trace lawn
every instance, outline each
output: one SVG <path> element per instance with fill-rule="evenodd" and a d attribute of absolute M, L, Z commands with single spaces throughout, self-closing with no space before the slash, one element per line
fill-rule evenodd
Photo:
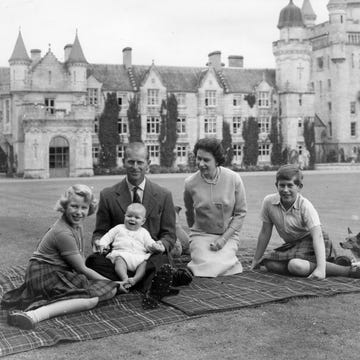
<path fill-rule="evenodd" d="M 7 357 L 11 359 L 106 359 L 110 358 L 139 359 L 231 359 L 337 359 L 342 358 L 359 359 L 360 345 L 355 336 L 349 336 L 360 331 L 359 294 L 327 298 L 303 299 L 212 315 L 185 322 L 155 328 L 149 331 L 133 333 L 106 338 L 90 342 L 61 344 L 50 349 L 42 349 Z M 101 189 L 118 181 L 117 177 L 95 177 L 91 178 L 38 180 L 16 180 L 0 179 L 0 245 L 2 250 L 1 267 L 7 267 L 16 264 L 26 264 L 38 240 L 59 215 L 52 209 L 60 194 L 72 183 L 79 182 L 92 186 L 97 196 Z M 305 172 L 303 194 L 310 199 L 318 210 L 323 224 L 336 244 L 346 236 L 347 227 L 360 232 L 360 189 L 359 185 L 360 173 Z M 254 249 L 260 224 L 259 211 L 263 197 L 274 190 L 274 173 L 244 173 L 242 177 L 247 192 L 248 212 L 241 235 L 241 247 Z M 183 175 L 149 175 L 155 181 L 171 190 L 176 204 L 182 205 Z M 95 215 L 86 220 L 86 235 L 89 241 L 94 225 Z M 280 239 L 276 236 L 269 246 L 277 246 Z M 183 211 L 180 219 L 185 224 Z"/>

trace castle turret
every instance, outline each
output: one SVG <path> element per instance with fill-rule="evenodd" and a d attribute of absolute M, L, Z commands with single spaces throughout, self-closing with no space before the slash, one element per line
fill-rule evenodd
<path fill-rule="evenodd" d="M 19 31 L 18 37 L 12 54 L 9 60 L 10 70 L 10 87 L 11 91 L 19 91 L 26 89 L 28 86 L 28 73 L 29 67 L 31 63 L 31 60 L 26 50 L 22 36 L 21 31 Z"/>
<path fill-rule="evenodd" d="M 312 47 L 310 41 L 306 39 L 306 35 L 307 29 L 304 22 L 302 11 L 290 0 L 289 4 L 281 10 L 279 17 L 278 26 L 280 33 L 280 40 L 273 42 L 273 51 L 276 62 L 276 82 L 279 90 L 280 116 L 284 138 L 284 144 L 291 149 L 297 149 L 297 146 L 303 142 L 303 138 L 299 138 L 299 123 L 302 123 L 306 117 L 314 117 L 313 105 L 314 103 L 314 93 L 310 90 L 311 60 Z"/>
<path fill-rule="evenodd" d="M 343 62 L 346 57 L 345 49 L 346 35 L 345 23 L 346 24 L 346 0 L 330 0 L 327 6 L 329 13 L 329 42 L 333 44 L 331 51 L 331 60 L 334 62 Z"/>
<path fill-rule="evenodd" d="M 86 91 L 87 86 L 86 77 L 86 72 L 88 63 L 87 62 L 80 44 L 77 33 L 69 55 L 66 62 L 71 78 L 71 86 L 74 91 Z"/>
<path fill-rule="evenodd" d="M 302 11 L 303 19 L 304 23 L 306 27 L 311 27 L 315 25 L 316 15 L 311 5 L 310 0 L 304 0 L 303 3 L 301 11 Z"/>

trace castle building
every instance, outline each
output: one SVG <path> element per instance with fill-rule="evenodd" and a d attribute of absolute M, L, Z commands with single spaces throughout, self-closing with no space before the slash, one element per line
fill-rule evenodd
<path fill-rule="evenodd" d="M 118 162 L 119 166 L 128 141 L 129 131 L 127 115 L 129 99 L 137 95 L 139 101 L 139 112 L 141 119 L 141 136 L 148 149 L 153 164 L 159 164 L 160 150 L 159 138 L 161 119 L 161 102 L 170 94 L 175 94 L 178 104 L 176 156 L 175 165 L 187 165 L 189 153 L 198 139 L 206 136 L 222 138 L 224 121 L 229 124 L 234 155 L 233 162 L 240 166 L 242 162 L 244 141 L 242 137 L 243 123 L 250 117 L 256 118 L 259 125 L 258 164 L 270 164 L 271 143 L 269 139 L 272 117 L 277 117 L 282 134 L 283 144 L 295 158 L 306 153 L 303 133 L 304 121 L 309 120 L 315 123 L 317 162 L 359 159 L 360 142 L 358 117 L 360 93 L 360 1 L 332 0 L 328 1 L 329 21 L 316 25 L 316 16 L 309 0 L 304 0 L 301 9 L 291 1 L 279 13 L 279 39 L 272 44 L 276 65 L 276 69 L 253 69 L 244 67 L 244 58 L 239 55 L 230 55 L 226 66 L 222 61 L 220 51 L 211 52 L 205 67 L 184 67 L 132 64 L 132 48 L 124 48 L 122 64 L 89 64 L 85 58 L 77 33 L 73 44 L 64 46 L 64 61 L 58 60 L 49 48 L 43 57 L 39 49 L 32 49 L 29 57 L 20 31 L 7 68 L 0 68 L 0 146 L 7 155 L 8 162 L 15 173 L 37 178 L 91 175 L 98 160 L 100 147 L 98 136 L 99 120 L 108 93 L 116 93 L 119 105 L 118 128 L 120 143 L 118 147 Z"/>

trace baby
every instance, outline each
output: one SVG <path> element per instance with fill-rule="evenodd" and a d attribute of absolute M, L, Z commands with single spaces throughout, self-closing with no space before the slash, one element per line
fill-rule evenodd
<path fill-rule="evenodd" d="M 161 241 L 156 241 L 152 239 L 148 231 L 142 227 L 146 220 L 146 209 L 141 203 L 133 203 L 128 206 L 125 215 L 124 224 L 117 225 L 107 232 L 101 239 L 97 240 L 95 244 L 98 251 L 103 252 L 111 245 L 111 251 L 105 256 L 111 260 L 115 267 L 115 271 L 123 283 L 124 287 L 129 288 L 133 286 L 142 279 L 145 273 L 146 260 L 150 257 L 151 253 L 158 252 L 164 252 L 165 248 Z M 131 277 L 127 276 L 129 271 L 135 274 Z"/>

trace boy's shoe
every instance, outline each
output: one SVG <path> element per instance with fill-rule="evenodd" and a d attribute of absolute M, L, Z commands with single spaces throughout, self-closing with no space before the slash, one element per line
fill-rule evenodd
<path fill-rule="evenodd" d="M 336 256 L 334 263 L 335 261 L 335 264 L 342 266 L 351 266 L 352 262 L 351 264 L 351 259 L 349 257 L 345 256 L 338 256 L 337 258 Z"/>
<path fill-rule="evenodd" d="M 26 312 L 18 311 L 13 311 L 15 312 L 8 313 L 7 319 L 7 323 L 12 326 L 14 326 L 24 330 L 29 330 L 34 329 L 36 324 L 35 323 L 32 318 L 25 313 Z"/>
<path fill-rule="evenodd" d="M 181 268 L 176 270 L 173 276 L 172 285 L 175 287 L 181 286 L 188 285 L 192 282 L 193 278 L 193 276 L 190 270 L 186 268 Z"/>

